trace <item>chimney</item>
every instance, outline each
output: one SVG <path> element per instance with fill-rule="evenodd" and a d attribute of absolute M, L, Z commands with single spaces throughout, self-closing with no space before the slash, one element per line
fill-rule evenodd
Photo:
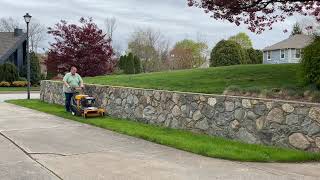
<path fill-rule="evenodd" d="M 23 34 L 23 30 L 18 28 L 15 28 L 14 31 L 14 36 L 17 37 Z"/>

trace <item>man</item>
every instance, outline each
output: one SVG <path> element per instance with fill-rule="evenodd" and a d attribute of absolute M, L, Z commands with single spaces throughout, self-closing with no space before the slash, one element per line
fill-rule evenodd
<path fill-rule="evenodd" d="M 80 88 L 78 87 L 84 88 L 83 81 L 80 75 L 75 72 L 77 72 L 77 68 L 73 66 L 72 65 L 70 72 L 65 75 L 63 79 L 64 84 L 63 87 L 63 91 L 65 94 L 65 107 L 67 112 L 70 112 L 70 107 L 71 99 L 75 92 L 72 90 L 75 88 Z"/>

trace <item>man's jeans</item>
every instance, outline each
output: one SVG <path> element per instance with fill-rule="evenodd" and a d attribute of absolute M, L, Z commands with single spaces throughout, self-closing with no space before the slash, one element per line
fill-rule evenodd
<path fill-rule="evenodd" d="M 71 99 L 74 94 L 75 93 L 65 93 L 65 108 L 67 112 L 68 112 L 72 111 L 70 110 L 71 104 Z"/>

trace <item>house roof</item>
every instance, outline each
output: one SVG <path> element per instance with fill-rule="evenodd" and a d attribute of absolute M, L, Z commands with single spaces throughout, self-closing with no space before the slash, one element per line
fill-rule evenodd
<path fill-rule="evenodd" d="M 15 50 L 19 45 L 25 41 L 27 37 L 26 34 L 27 33 L 24 33 L 19 36 L 15 36 L 14 33 L 15 32 L 0 32 L 0 62 L 6 60 Z"/>
<path fill-rule="evenodd" d="M 283 49 L 294 48 L 299 49 L 303 48 L 309 44 L 313 41 L 313 37 L 308 35 L 300 34 L 296 35 L 295 35 L 288 38 L 273 45 L 267 47 L 263 49 L 263 51 L 267 51 L 274 50 Z"/>

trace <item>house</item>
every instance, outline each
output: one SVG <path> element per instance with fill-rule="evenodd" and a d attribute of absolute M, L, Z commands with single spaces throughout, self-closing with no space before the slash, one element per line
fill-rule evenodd
<path fill-rule="evenodd" d="M 14 29 L 14 32 L 0 32 L 0 64 L 2 64 L 6 62 L 10 62 L 14 64 L 20 69 L 26 62 L 26 58 L 27 46 L 26 48 L 27 42 L 27 37 L 26 33 L 23 33 L 22 29 L 16 29 L 18 28 Z"/>
<path fill-rule="evenodd" d="M 290 36 L 289 38 L 275 44 L 267 47 L 263 49 L 263 64 L 272 64 L 291 63 L 299 63 L 301 58 L 302 53 L 302 49 L 308 45 L 313 41 L 313 37 L 308 35 L 300 34 L 296 34 L 298 35 Z"/>

